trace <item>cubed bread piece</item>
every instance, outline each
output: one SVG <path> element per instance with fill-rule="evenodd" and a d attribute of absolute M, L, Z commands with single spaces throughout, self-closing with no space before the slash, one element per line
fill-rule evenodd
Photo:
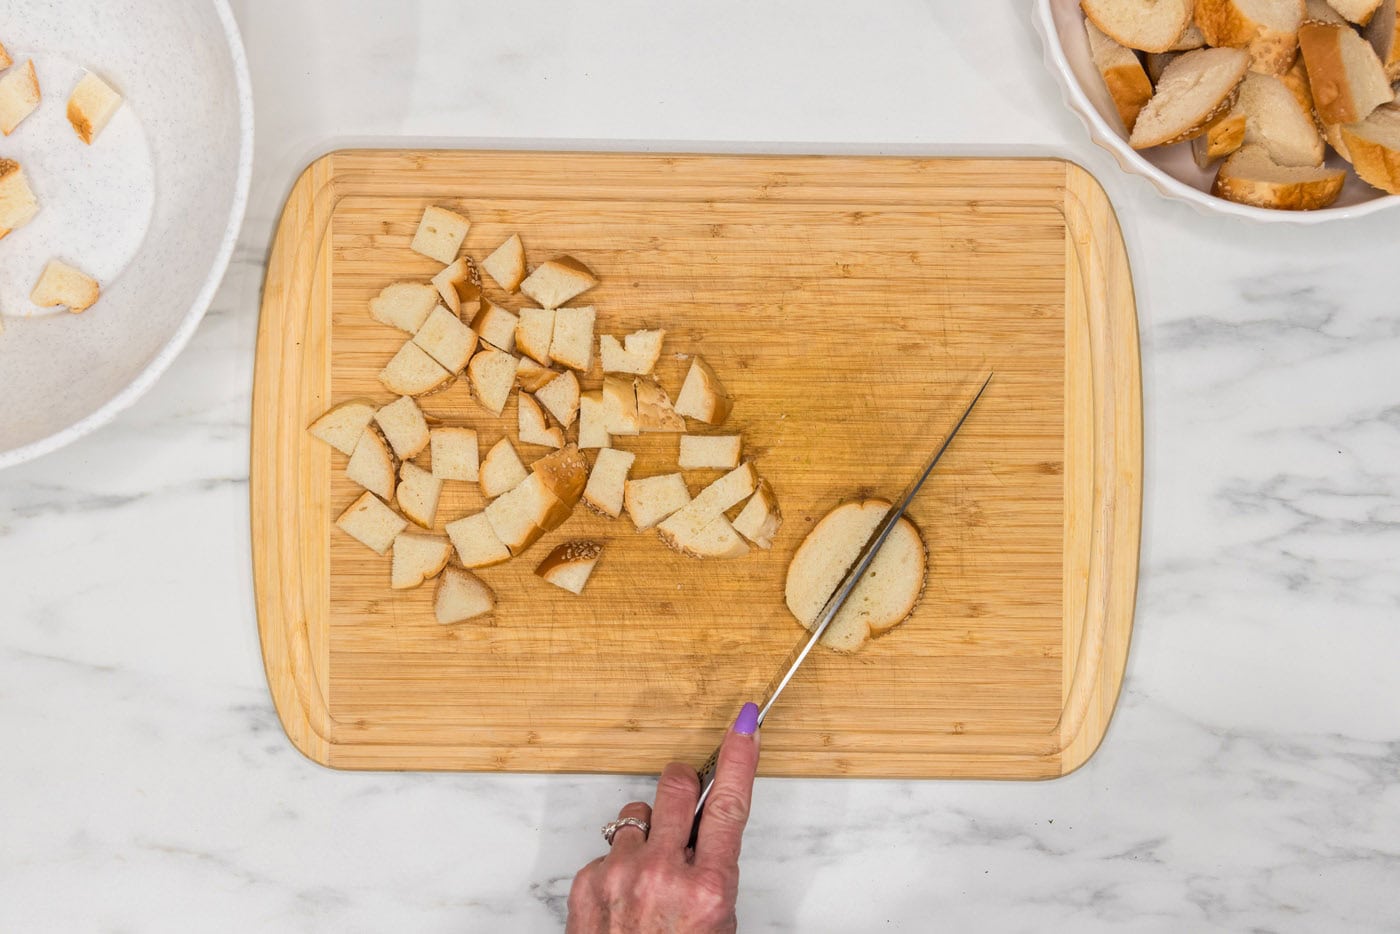
<path fill-rule="evenodd" d="M 572 510 L 558 499 L 546 486 L 540 474 L 532 473 L 516 487 L 491 502 L 484 511 L 494 533 L 507 547 L 515 557 L 523 553 L 541 537 L 567 520 Z"/>
<path fill-rule="evenodd" d="M 1358 176 L 1373 186 L 1392 194 L 1400 194 L 1400 95 L 1394 102 L 1377 108 L 1363 121 L 1342 126 L 1341 131 L 1347 154 Z"/>
<path fill-rule="evenodd" d="M 1359 26 L 1367 26 L 1380 6 L 1380 0 L 1328 0 L 1328 4 L 1332 7 L 1348 21 Z"/>
<path fill-rule="evenodd" d="M 452 313 L 465 321 L 471 321 L 480 309 L 481 291 L 474 269 L 468 257 L 459 257 L 433 277 L 431 281 L 445 305 Z"/>
<path fill-rule="evenodd" d="M 598 280 L 584 264 L 569 256 L 559 256 L 542 264 L 520 283 L 520 291 L 544 308 L 557 308 L 596 285 Z"/>
<path fill-rule="evenodd" d="M 371 492 L 365 491 L 336 521 L 337 527 L 379 554 L 387 554 L 397 536 L 408 527 L 408 523 Z"/>
<path fill-rule="evenodd" d="M 444 306 L 440 305 L 435 308 L 413 338 L 413 342 L 425 351 L 444 368 L 453 374 L 460 373 L 466 366 L 476 347 L 478 336 L 475 332 Z"/>
<path fill-rule="evenodd" d="M 1235 103 L 1239 86 L 1249 68 L 1249 56 L 1241 50 L 1230 48 L 1204 48 L 1182 54 L 1167 66 L 1153 96 L 1139 113 L 1129 140 L 1132 148 L 1141 149 L 1189 140 L 1203 133 L 1212 121 L 1231 110 Z"/>
<path fill-rule="evenodd" d="M 517 315 L 487 299 L 483 301 L 481 308 L 470 324 L 483 341 L 495 348 L 507 353 L 512 353 L 515 348 L 515 335 L 518 322 Z"/>
<path fill-rule="evenodd" d="M 588 466 L 586 460 L 575 444 L 569 444 L 562 449 L 537 460 L 531 466 L 531 471 L 540 476 L 543 483 L 557 499 L 571 510 L 578 502 L 585 487 L 588 474 Z"/>
<path fill-rule="evenodd" d="M 49 260 L 29 297 L 38 307 L 54 307 L 65 306 L 73 313 L 83 312 L 97 302 L 100 295 L 100 288 L 96 280 L 77 269 L 57 260 Z"/>
<path fill-rule="evenodd" d="M 396 483 L 396 464 L 388 443 L 373 426 L 367 426 L 362 432 L 346 466 L 347 478 L 389 503 L 394 499 Z"/>
<path fill-rule="evenodd" d="M 479 482 L 482 494 L 489 498 L 500 496 L 520 484 L 527 477 L 527 472 L 509 439 L 504 436 L 488 451 L 479 468 Z"/>
<path fill-rule="evenodd" d="M 557 376 L 560 372 L 541 365 L 528 357 L 523 356 L 518 359 L 516 373 L 516 382 L 522 390 L 533 393 L 537 392 Z"/>
<path fill-rule="evenodd" d="M 1392 100 L 1394 95 L 1375 49 L 1363 39 L 1348 25 L 1310 24 L 1299 30 L 1299 39 L 1318 115 L 1324 124 L 1344 124 L 1364 120 L 1375 108 Z"/>
<path fill-rule="evenodd" d="M 449 625 L 464 622 L 491 614 L 495 607 L 495 597 L 490 588 L 467 570 L 449 566 L 443 572 L 436 591 L 434 605 L 435 618 L 439 624 Z"/>
<path fill-rule="evenodd" d="M 455 261 L 470 227 L 469 219 L 456 212 L 437 206 L 429 206 L 424 212 L 411 244 L 414 251 L 444 264 L 450 264 Z"/>
<path fill-rule="evenodd" d="M 673 473 L 657 476 L 627 480 L 624 487 L 624 507 L 638 530 L 646 530 L 666 519 L 692 501 L 681 473 Z"/>
<path fill-rule="evenodd" d="M 1152 96 L 1154 86 L 1136 53 L 1114 41 L 1097 28 L 1092 21 L 1086 20 L 1085 25 L 1092 59 L 1102 78 L 1125 128 L 1130 132 L 1140 110 Z"/>
<path fill-rule="evenodd" d="M 757 486 L 757 477 L 751 463 L 745 462 L 706 487 L 686 505 L 661 523 L 663 537 L 679 540 L 688 540 L 705 528 L 713 518 L 720 515 L 752 495 Z"/>
<path fill-rule="evenodd" d="M 1088 20 L 1121 45 L 1149 52 L 1169 51 L 1191 24 L 1192 0 L 1082 0 L 1081 6 Z"/>
<path fill-rule="evenodd" d="M 353 454 L 362 433 L 374 419 L 377 406 L 368 399 L 358 398 L 349 400 L 331 408 L 309 426 L 308 433 L 346 455 Z"/>
<path fill-rule="evenodd" d="M 692 531 L 684 527 L 678 533 L 671 533 L 665 521 L 657 528 L 663 542 L 673 550 L 689 557 L 722 559 L 744 557 L 751 549 L 725 516 L 721 515 L 712 519 L 698 530 Z"/>
<path fill-rule="evenodd" d="M 453 380 L 454 374 L 442 366 L 421 347 L 409 339 L 400 349 L 379 374 L 380 382 L 392 392 L 399 395 L 414 396 L 423 395 L 442 389 Z"/>
<path fill-rule="evenodd" d="M 0 158 L 0 238 L 31 221 L 37 215 L 39 208 L 38 202 L 19 163 L 10 159 Z"/>
<path fill-rule="evenodd" d="M 535 392 L 535 398 L 563 428 L 569 428 L 577 418 L 581 391 L 578 380 L 573 371 L 567 369 Z"/>
<path fill-rule="evenodd" d="M 524 308 L 520 311 L 517 322 L 515 336 L 515 349 L 547 367 L 551 363 L 550 350 L 554 327 L 555 311 L 551 309 Z"/>
<path fill-rule="evenodd" d="M 1273 162 L 1263 146 L 1252 145 L 1241 148 L 1222 163 L 1211 192 L 1226 199 L 1259 207 L 1290 210 L 1314 210 L 1330 206 L 1340 193 L 1346 174 L 1344 170 L 1321 167 L 1285 167 Z"/>
<path fill-rule="evenodd" d="M 487 410 L 498 416 L 503 412 L 515 382 L 517 359 L 510 354 L 487 347 L 474 355 L 468 365 L 467 374 L 474 397 Z"/>
<path fill-rule="evenodd" d="M 1274 161 L 1281 165 L 1294 166 L 1320 166 L 1324 158 L 1325 146 L 1314 122 L 1312 111 L 1303 109 L 1297 97 L 1279 77 L 1250 72 L 1242 82 L 1235 110 L 1243 114 L 1246 121 L 1244 145 L 1259 144 L 1264 146 Z"/>
<path fill-rule="evenodd" d="M 635 460 L 635 454 L 617 449 L 602 449 L 598 453 L 582 496 L 586 505 L 594 511 L 611 518 L 619 518 L 624 507 L 624 496 L 628 475 Z"/>
<path fill-rule="evenodd" d="M 375 421 L 399 458 L 405 460 L 415 457 L 429 444 L 430 434 L 425 417 L 414 399 L 406 395 L 379 409 L 374 416 Z"/>
<path fill-rule="evenodd" d="M 719 425 L 727 418 L 733 407 L 733 402 L 712 368 L 701 358 L 697 356 L 693 360 L 674 408 L 676 413 L 712 425 Z"/>
<path fill-rule="evenodd" d="M 459 427 L 441 427 L 430 430 L 431 471 L 438 479 L 474 482 L 478 479 L 479 463 L 478 436 L 474 429 Z"/>
<path fill-rule="evenodd" d="M 561 308 L 556 310 L 550 352 L 553 361 L 563 366 L 583 372 L 591 368 L 594 326 L 596 317 L 595 309 L 591 307 Z"/>
<path fill-rule="evenodd" d="M 639 428 L 642 433 L 663 432 L 667 433 L 686 432 L 685 419 L 676 412 L 670 397 L 654 378 L 641 378 L 636 381 L 635 390 L 637 402 Z"/>
<path fill-rule="evenodd" d="M 603 335 L 600 339 L 600 350 L 601 362 L 604 373 L 622 373 L 640 375 L 651 374 L 660 356 L 666 331 L 660 329 L 650 330 L 641 330 L 627 334 L 621 343 L 612 335 Z"/>
<path fill-rule="evenodd" d="M 1191 140 L 1192 153 L 1198 167 L 1205 169 L 1218 160 L 1227 156 L 1239 149 L 1243 145 L 1246 128 L 1246 119 L 1244 114 L 1237 108 L 1222 116 L 1210 124 L 1204 133 Z"/>
<path fill-rule="evenodd" d="M 782 518 L 773 492 L 766 480 L 760 480 L 753 494 L 733 522 L 734 529 L 757 546 L 764 549 L 771 549 L 774 538 L 781 526 Z"/>
<path fill-rule="evenodd" d="M 579 422 L 579 435 L 578 446 L 582 449 L 598 448 L 605 449 L 611 446 L 610 436 L 606 427 L 606 414 L 602 390 L 593 390 L 580 393 Z"/>
<path fill-rule="evenodd" d="M 630 377 L 614 376 L 605 376 L 603 392 L 604 416 L 604 427 L 610 436 L 634 436 L 639 434 L 640 428 L 634 379 Z"/>
<path fill-rule="evenodd" d="M 678 465 L 682 470 L 714 468 L 730 470 L 738 466 L 741 453 L 741 435 L 716 436 L 682 435 L 679 440 L 679 452 Z"/>
<path fill-rule="evenodd" d="M 1367 27 L 1365 37 L 1371 43 L 1383 65 L 1387 79 L 1393 83 L 1400 82 L 1400 15 L 1397 15 L 1400 0 L 1383 0 Z"/>
<path fill-rule="evenodd" d="M 1305 0 L 1195 0 L 1195 21 L 1209 45 L 1244 49 L 1250 56 L 1252 70 L 1266 74 L 1281 74 L 1289 69 L 1297 55 L 1299 29 L 1305 19 Z"/>
<path fill-rule="evenodd" d="M 369 304 L 369 310 L 372 317 L 382 323 L 414 335 L 438 304 L 438 292 L 432 285 L 415 282 L 397 282 L 385 287 Z"/>
<path fill-rule="evenodd" d="M 80 139 L 86 144 L 90 144 L 105 128 L 122 104 L 122 96 L 94 73 L 86 73 L 76 86 L 67 104 L 67 118 Z"/>
<path fill-rule="evenodd" d="M 423 528 L 431 528 L 434 523 L 444 481 L 438 478 L 431 472 L 422 468 L 411 462 L 406 461 L 402 464 L 396 498 L 401 514 Z"/>
<path fill-rule="evenodd" d="M 440 574 L 446 566 L 452 554 L 452 545 L 445 537 L 420 532 L 404 531 L 396 537 L 392 546 L 391 589 L 400 590 L 416 588 L 426 581 Z"/>
<path fill-rule="evenodd" d="M 510 552 L 494 533 L 484 513 L 477 513 L 447 523 L 445 529 L 463 565 L 468 568 L 477 568 L 495 565 L 510 560 Z"/>
<path fill-rule="evenodd" d="M 535 399 L 527 393 L 522 392 L 517 394 L 518 406 L 518 429 L 519 439 L 522 444 L 535 444 L 557 449 L 563 447 L 565 440 L 563 430 L 556 425 L 550 425 L 546 417 L 543 409 Z"/>
<path fill-rule="evenodd" d="M 526 263 L 523 244 L 518 234 L 513 234 L 482 262 L 481 267 L 506 293 L 515 293 L 525 276 Z"/>
<path fill-rule="evenodd" d="M 8 137 L 38 106 L 41 99 L 41 91 L 32 61 L 27 61 L 22 65 L 0 77 L 0 131 Z"/>
<path fill-rule="evenodd" d="M 537 567 L 535 573 L 550 583 L 576 595 L 581 594 L 601 555 L 602 544 L 590 541 L 570 541 L 558 545 Z"/>

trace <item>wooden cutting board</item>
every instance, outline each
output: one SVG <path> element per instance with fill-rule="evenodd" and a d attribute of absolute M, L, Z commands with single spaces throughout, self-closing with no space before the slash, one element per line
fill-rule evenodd
<path fill-rule="evenodd" d="M 912 619 L 855 655 L 816 652 L 765 725 L 762 771 L 775 775 L 1038 778 L 1062 775 L 1086 761 L 1103 737 L 1123 676 L 1133 613 L 1142 501 L 1140 370 L 1132 283 L 1119 229 L 1103 190 L 1082 168 L 1059 160 L 673 155 L 442 151 L 343 151 L 316 160 L 293 187 L 272 246 L 258 339 L 252 448 L 252 534 L 260 634 L 272 697 L 290 739 L 313 761 L 340 768 L 656 772 L 672 757 L 701 762 L 744 701 L 757 699 L 802 632 L 783 606 L 784 569 L 803 536 L 831 507 L 851 497 L 896 494 L 938 442 L 986 368 L 997 376 L 911 511 L 931 551 L 927 592 Z M 493 620 L 445 627 L 432 620 L 432 587 L 391 593 L 388 562 L 333 528 L 334 519 L 360 492 L 341 475 L 346 460 L 303 431 L 329 405 L 358 395 L 391 401 L 375 376 L 404 338 L 369 318 L 366 302 L 390 281 L 428 278 L 441 267 L 408 249 L 423 207 L 436 203 L 463 209 L 473 222 L 465 250 L 478 259 L 519 231 L 532 264 L 566 251 L 595 269 L 600 334 L 663 326 L 667 353 L 658 375 L 674 396 L 686 371 L 681 354 L 702 353 L 738 400 L 728 424 L 775 490 L 786 520 L 773 549 L 736 560 L 700 562 L 670 554 L 654 535 L 583 511 L 520 559 L 482 572 L 500 601 Z M 556 543 L 577 536 L 604 540 L 606 553 L 584 595 L 576 598 L 535 578 L 532 568 Z M 429 415 L 478 428 L 484 447 L 514 430 L 514 403 L 499 421 L 474 404 L 463 383 L 422 401 Z M 676 436 L 653 435 L 618 442 L 638 454 L 635 477 L 674 470 Z M 438 525 L 483 505 L 471 484 L 447 484 Z M 692 493 L 719 472 L 691 475 Z M 521 299 L 487 292 L 513 309 Z"/>

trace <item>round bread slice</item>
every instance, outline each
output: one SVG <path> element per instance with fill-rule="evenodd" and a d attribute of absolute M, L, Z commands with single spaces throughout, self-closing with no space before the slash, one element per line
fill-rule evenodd
<path fill-rule="evenodd" d="M 1282 166 L 1271 160 L 1264 146 L 1250 145 L 1233 154 L 1221 165 L 1212 189 L 1212 194 L 1237 202 L 1265 208 L 1292 210 L 1314 210 L 1330 206 L 1340 193 L 1346 174 L 1344 170 L 1321 167 L 1296 167 Z"/>
<path fill-rule="evenodd" d="M 1346 125 L 1341 128 L 1341 135 L 1345 145 L 1345 153 L 1349 158 L 1358 176 L 1375 187 L 1393 194 L 1400 194 L 1400 95 L 1394 102 L 1378 108 L 1364 121 Z"/>
<path fill-rule="evenodd" d="M 1192 0 L 1081 0 L 1081 6 L 1086 16 L 1097 28 L 1120 44 L 1131 48 L 1149 52 L 1164 52 L 1172 49 L 1191 25 Z"/>
<path fill-rule="evenodd" d="M 906 518 L 900 518 L 872 564 L 822 638 L 823 645 L 843 653 L 853 651 L 873 637 L 888 631 L 910 616 L 923 592 L 927 563 L 926 550 L 916 527 Z M 843 504 L 830 512 L 808 533 L 789 565 L 785 589 L 786 602 L 791 612 L 809 630 L 874 531 L 891 507 L 881 499 Z"/>
<path fill-rule="evenodd" d="M 1225 48 L 1207 48 L 1184 53 L 1166 66 L 1152 98 L 1140 111 L 1130 138 L 1130 145 L 1137 149 L 1170 144 L 1194 138 L 1204 132 L 1213 120 L 1227 112 L 1234 106 L 1239 86 L 1248 70 L 1249 56 L 1241 50 Z"/>

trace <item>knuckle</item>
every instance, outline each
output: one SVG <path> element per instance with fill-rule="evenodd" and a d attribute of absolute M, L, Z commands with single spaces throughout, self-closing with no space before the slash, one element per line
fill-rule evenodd
<path fill-rule="evenodd" d="M 713 790 L 705 806 L 706 812 L 713 818 L 725 823 L 742 825 L 746 823 L 749 815 L 749 803 L 744 796 L 731 791 L 719 790 Z"/>
<path fill-rule="evenodd" d="M 699 786 L 699 780 L 694 770 L 682 764 L 672 763 L 663 770 L 658 782 L 658 794 L 683 795 L 691 795 L 698 794 Z"/>

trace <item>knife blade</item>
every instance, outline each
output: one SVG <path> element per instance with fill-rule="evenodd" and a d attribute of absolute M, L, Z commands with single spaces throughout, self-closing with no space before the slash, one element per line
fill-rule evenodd
<path fill-rule="evenodd" d="M 843 578 L 817 617 L 810 633 L 800 641 L 789 657 L 788 663 L 768 686 L 757 718 L 760 726 L 780 696 L 842 608 L 892 532 L 975 407 L 995 374 L 989 373 L 952 428 L 915 477 L 903 491 L 864 545 L 856 560 Z M 689 845 L 695 846 L 701 814 L 713 784 L 720 751 L 718 746 L 699 770 L 700 792 L 695 811 Z"/>

